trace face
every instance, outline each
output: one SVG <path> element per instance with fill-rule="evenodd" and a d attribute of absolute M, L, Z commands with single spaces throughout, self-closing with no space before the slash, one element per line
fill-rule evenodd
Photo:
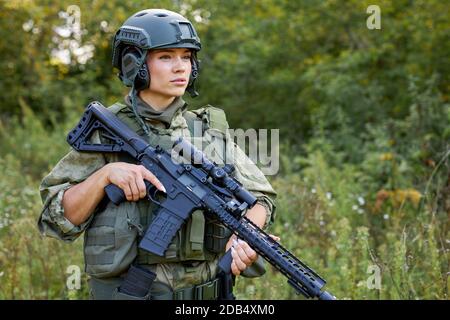
<path fill-rule="evenodd" d="M 187 87 L 192 66 L 191 65 L 191 50 L 184 48 L 175 48 L 171 49 L 167 49 L 151 50 L 147 56 L 147 64 L 151 76 L 150 87 L 147 94 L 151 94 L 154 98 L 165 99 L 183 95 Z"/>

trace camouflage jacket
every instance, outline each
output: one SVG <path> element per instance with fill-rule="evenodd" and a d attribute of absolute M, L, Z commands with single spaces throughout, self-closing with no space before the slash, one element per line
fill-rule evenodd
<path fill-rule="evenodd" d="M 72 186 L 83 181 L 93 173 L 108 163 L 120 160 L 117 154 L 87 153 L 81 153 L 72 149 L 69 153 L 65 155 L 42 181 L 40 188 L 41 197 L 43 202 L 43 208 L 37 224 L 42 235 L 56 238 L 65 241 L 73 241 L 85 231 L 89 230 L 93 220 L 99 213 L 97 209 L 83 224 L 76 226 L 64 217 L 64 210 L 62 203 L 64 192 Z M 226 150 L 232 150 L 233 157 L 232 161 L 236 168 L 235 177 L 239 181 L 258 198 L 258 202 L 266 208 L 266 226 L 273 222 L 275 210 L 274 201 L 276 193 L 262 173 L 247 157 L 243 151 L 230 139 L 226 139 Z M 191 134 L 184 116 L 187 106 L 182 99 L 178 98 L 174 103 L 180 104 L 179 108 L 175 111 L 171 120 L 167 125 L 161 122 L 156 122 L 146 118 L 144 114 L 138 111 L 144 118 L 151 129 L 152 135 L 149 139 L 152 145 L 160 144 L 171 136 L 191 138 Z M 123 120 L 133 119 L 134 115 L 128 106 L 123 105 L 120 109 Z M 211 130 L 205 131 L 202 139 L 210 141 L 215 134 L 214 124 Z M 170 144 L 166 144 L 165 149 L 170 148 Z M 200 257 L 198 260 L 204 259 Z"/>

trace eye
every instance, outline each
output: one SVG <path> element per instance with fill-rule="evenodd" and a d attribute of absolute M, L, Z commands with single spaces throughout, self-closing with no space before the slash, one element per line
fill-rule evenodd
<path fill-rule="evenodd" d="M 192 59 L 191 58 L 191 55 L 190 54 L 188 55 L 183 56 L 183 59 L 188 60 Z"/>
<path fill-rule="evenodd" d="M 165 59 L 163 60 L 168 59 L 172 58 L 168 55 L 163 55 L 158 58 L 160 59 Z"/>

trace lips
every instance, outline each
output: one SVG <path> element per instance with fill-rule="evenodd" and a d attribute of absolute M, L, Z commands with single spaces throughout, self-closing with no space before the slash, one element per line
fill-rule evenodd
<path fill-rule="evenodd" d="M 184 84 L 186 83 L 186 79 L 182 78 L 179 78 L 169 81 L 176 84 Z"/>

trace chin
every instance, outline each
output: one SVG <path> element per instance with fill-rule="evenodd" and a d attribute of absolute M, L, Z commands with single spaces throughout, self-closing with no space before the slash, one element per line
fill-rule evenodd
<path fill-rule="evenodd" d="M 184 89 L 176 90 L 174 90 L 174 91 L 169 94 L 176 97 L 178 97 L 183 96 L 186 90 L 185 87 Z"/>

